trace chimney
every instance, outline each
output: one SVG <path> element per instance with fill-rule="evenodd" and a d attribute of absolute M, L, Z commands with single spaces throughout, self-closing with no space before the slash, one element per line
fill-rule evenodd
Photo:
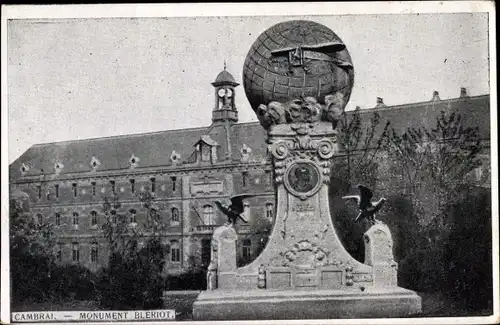
<path fill-rule="evenodd" d="M 384 107 L 386 106 L 383 101 L 383 98 L 379 97 L 377 97 L 377 102 L 375 103 L 377 103 L 375 107 L 377 108 L 378 107 Z"/>
<path fill-rule="evenodd" d="M 431 101 L 438 101 L 440 100 L 439 93 L 438 91 L 434 91 L 433 93 L 433 97 L 432 97 Z"/>
<path fill-rule="evenodd" d="M 460 90 L 460 98 L 468 97 L 467 93 L 467 89 L 463 87 Z"/>

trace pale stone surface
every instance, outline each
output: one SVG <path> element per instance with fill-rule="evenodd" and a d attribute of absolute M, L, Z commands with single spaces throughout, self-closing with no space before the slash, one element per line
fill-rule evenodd
<path fill-rule="evenodd" d="M 266 247 L 252 263 L 240 268 L 236 268 L 236 231 L 231 227 L 221 227 L 215 230 L 212 245 L 212 262 L 209 268 L 209 290 L 201 293 L 193 307 L 194 318 L 198 320 L 323 318 L 385 317 L 406 316 L 421 311 L 421 300 L 415 293 L 397 286 L 397 266 L 393 258 L 391 233 L 385 224 L 376 224 L 365 233 L 366 255 L 365 263 L 358 262 L 346 251 L 337 235 L 331 218 L 328 191 L 331 159 L 337 151 L 336 132 L 330 123 L 317 122 L 313 123 L 281 124 L 272 127 L 268 134 L 269 150 L 273 156 L 274 172 L 278 199 L 275 222 Z"/>
<path fill-rule="evenodd" d="M 193 314 L 194 318 L 200 320 L 254 320 L 265 319 L 269 320 L 276 319 L 332 319 L 396 317 L 407 317 L 421 312 L 421 298 L 412 291 L 397 287 L 392 289 L 375 288 L 362 291 L 358 289 L 342 290 L 319 290 L 311 291 L 293 290 L 211 291 L 202 292 L 195 303 Z"/>
<path fill-rule="evenodd" d="M 373 267 L 373 284 L 379 286 L 397 286 L 397 264 L 394 260 L 393 253 L 393 240 L 389 228 L 384 223 L 376 223 L 364 234 L 365 248 L 365 264 L 369 265 Z"/>

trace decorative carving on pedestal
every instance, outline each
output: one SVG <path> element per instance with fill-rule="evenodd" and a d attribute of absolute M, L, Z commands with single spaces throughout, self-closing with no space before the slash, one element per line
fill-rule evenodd
<path fill-rule="evenodd" d="M 274 25 L 258 38 L 247 56 L 243 73 L 246 95 L 261 124 L 268 132 L 268 150 L 272 158 L 277 199 L 273 229 L 264 250 L 249 265 L 236 268 L 236 233 L 232 225 L 220 227 L 214 231 L 213 240 L 217 242 L 209 272 L 209 289 L 216 289 L 201 293 L 194 305 L 194 318 L 198 320 L 266 319 L 296 315 L 292 318 L 331 318 L 380 315 L 401 316 L 420 311 L 420 298 L 413 292 L 397 287 L 396 267 L 392 254 L 392 241 L 388 227 L 378 222 L 365 234 L 367 262 L 362 263 L 353 258 L 345 249 L 335 231 L 330 213 L 329 196 L 330 174 L 332 159 L 337 152 L 337 123 L 349 99 L 353 85 L 354 73 L 349 53 L 340 38 L 323 25 L 307 21 L 291 21 Z M 365 212 L 368 220 L 373 216 L 372 204 Z"/>

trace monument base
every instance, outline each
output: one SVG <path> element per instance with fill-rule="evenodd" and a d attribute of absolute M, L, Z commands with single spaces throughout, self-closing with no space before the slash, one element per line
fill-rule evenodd
<path fill-rule="evenodd" d="M 389 288 L 367 288 L 363 291 L 359 290 L 319 290 L 313 291 L 307 290 L 284 291 L 276 290 L 229 291 L 215 290 L 202 292 L 194 304 L 193 309 L 194 320 L 262 320 L 295 319 L 319 319 L 407 317 L 421 312 L 421 299 L 415 292 L 398 287 Z"/>

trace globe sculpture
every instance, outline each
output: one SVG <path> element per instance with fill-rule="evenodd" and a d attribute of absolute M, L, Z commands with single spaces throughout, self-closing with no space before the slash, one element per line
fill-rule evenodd
<path fill-rule="evenodd" d="M 351 94 L 354 81 L 354 71 L 350 55 L 342 40 L 330 29 L 316 22 L 299 20 L 278 23 L 262 33 L 253 44 L 246 57 L 243 72 L 244 86 L 247 98 L 264 128 L 268 129 L 273 125 L 285 123 L 302 122 L 329 121 L 335 124 L 338 118 L 342 114 Z"/>
<path fill-rule="evenodd" d="M 211 261 L 207 271 L 207 290 L 201 293 L 193 305 L 193 317 L 198 320 L 303 319 L 382 317 L 401 317 L 421 312 L 421 298 L 414 292 L 397 286 L 397 265 L 393 255 L 393 242 L 389 227 L 381 222 L 374 222 L 363 237 L 365 248 L 365 261 L 361 262 L 353 258 L 342 244 L 332 221 L 329 192 L 332 163 L 339 151 L 337 123 L 350 97 L 354 79 L 353 66 L 345 45 L 330 29 L 317 23 L 308 21 L 287 21 L 273 26 L 261 34 L 252 46 L 247 56 L 243 72 L 246 95 L 261 124 L 267 131 L 267 149 L 271 157 L 276 195 L 276 210 L 271 233 L 265 247 L 253 261 L 242 267 L 236 266 L 238 235 L 233 221 L 214 230 L 211 245 Z M 367 210 L 371 205 L 371 192 L 360 195 L 360 207 L 365 215 L 374 216 L 376 209 Z M 241 212 L 242 208 L 230 208 L 232 214 Z"/>

